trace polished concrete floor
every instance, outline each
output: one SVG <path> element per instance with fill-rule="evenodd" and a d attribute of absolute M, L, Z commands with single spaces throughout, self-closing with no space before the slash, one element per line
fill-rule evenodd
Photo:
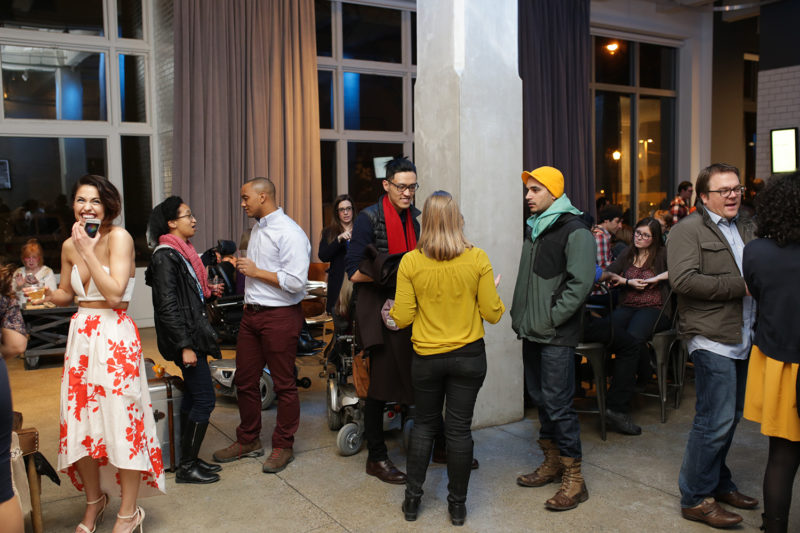
<path fill-rule="evenodd" d="M 319 361 L 314 357 L 299 359 L 300 375 L 312 378 L 312 389 L 301 391 L 301 424 L 296 436 L 295 461 L 278 475 L 262 474 L 259 459 L 247 459 L 224 465 L 221 482 L 209 485 L 175 484 L 174 474 L 167 474 L 167 494 L 139 501 L 146 512 L 145 531 L 332 532 L 444 531 L 452 529 L 446 512 L 447 478 L 444 466 L 430 466 L 418 521 L 406 523 L 400 510 L 404 487 L 385 484 L 364 474 L 365 450 L 353 457 L 342 457 L 336 449 L 336 433 L 328 430 Z M 534 408 L 519 422 L 474 431 L 475 453 L 482 466 L 471 474 L 467 523 L 460 531 L 637 532 L 711 531 L 708 526 L 683 520 L 680 515 L 677 478 L 693 414 L 694 390 L 688 383 L 680 410 L 669 410 L 667 424 L 661 424 L 656 399 L 636 397 L 634 418 L 643 428 L 642 436 L 632 437 L 609 432 L 607 441 L 601 441 L 596 416 L 582 414 L 583 469 L 591 498 L 574 510 L 556 514 L 543 508 L 544 501 L 556 492 L 556 485 L 525 489 L 514 484 L 517 475 L 531 471 L 542 458 L 535 443 L 538 425 Z M 9 361 L 15 409 L 24 412 L 24 425 L 39 428 L 41 450 L 54 466 L 57 460 L 60 367 L 58 356 L 35 370 L 25 371 L 20 360 Z M 741 492 L 761 498 L 761 482 L 767 454 L 767 440 L 750 421 L 742 421 L 728 459 Z M 46 532 L 72 532 L 82 516 L 85 500 L 62 473 L 60 487 L 43 478 L 43 518 Z M 239 415 L 234 400 L 219 397 L 201 455 L 209 460 L 213 451 L 229 444 L 234 438 Z M 391 458 L 402 468 L 405 464 L 401 435 L 397 432 L 387 434 Z M 733 531 L 757 531 L 761 509 L 741 512 L 745 521 Z M 800 531 L 800 483 L 796 483 L 789 531 Z M 141 330 L 145 355 L 160 362 L 152 329 Z M 275 406 L 264 412 L 262 441 L 268 445 L 275 418 Z M 113 498 L 106 521 L 98 526 L 98 532 L 109 531 L 120 500 Z"/>

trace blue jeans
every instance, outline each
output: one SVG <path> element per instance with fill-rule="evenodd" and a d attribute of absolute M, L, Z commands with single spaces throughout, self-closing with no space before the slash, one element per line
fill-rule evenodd
<path fill-rule="evenodd" d="M 178 365 L 181 369 L 185 386 L 181 409 L 184 413 L 188 413 L 188 419 L 193 422 L 202 423 L 208 422 L 215 405 L 216 397 L 206 355 L 197 352 L 197 366 L 185 366 L 179 361 Z"/>
<path fill-rule="evenodd" d="M 430 356 L 417 356 L 413 358 L 411 372 L 415 398 L 415 418 L 409 446 L 407 466 L 408 475 L 406 493 L 410 497 L 421 496 L 435 437 L 440 433 L 442 408 L 445 401 L 444 433 L 446 438 L 449 502 L 462 503 L 466 500 L 467 489 L 473 457 L 473 445 L 471 426 L 476 398 L 485 378 L 487 367 L 484 345 L 482 339 L 454 352 Z"/>
<path fill-rule="evenodd" d="M 640 343 L 638 371 L 640 379 L 651 376 L 652 372 L 650 357 L 650 352 L 645 343 L 652 338 L 654 326 L 659 319 L 660 309 L 651 307 L 637 308 L 623 305 L 613 310 L 612 319 L 615 331 L 625 330 Z M 669 328 L 669 321 L 667 317 L 662 315 L 656 331 L 661 331 Z"/>
<path fill-rule="evenodd" d="M 572 405 L 575 392 L 575 347 L 549 345 L 536 343 L 523 339 L 523 357 L 525 376 L 528 392 L 538 409 L 540 424 L 540 439 L 551 440 L 557 444 L 561 456 L 581 458 L 582 454 L 580 438 L 580 427 L 578 417 Z"/>
<path fill-rule="evenodd" d="M 725 462 L 737 424 L 742 417 L 748 364 L 748 360 L 736 360 L 702 349 L 690 353 L 695 367 L 696 401 L 696 414 L 689 436 L 679 478 L 679 486 L 681 494 L 681 507 L 686 508 L 699 505 L 705 497 L 737 490 L 730 471 Z"/>

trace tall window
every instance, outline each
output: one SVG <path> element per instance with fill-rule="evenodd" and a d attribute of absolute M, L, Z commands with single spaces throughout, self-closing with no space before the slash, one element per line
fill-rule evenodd
<path fill-rule="evenodd" d="M 403 155 L 413 158 L 413 112 L 412 95 L 416 69 L 416 23 L 415 2 L 398 0 L 371 1 L 364 5 L 351 1 L 315 0 L 316 13 L 323 203 L 323 216 L 326 224 L 331 218 L 333 201 L 338 194 L 349 193 L 359 209 L 374 203 L 382 191 L 376 172 L 381 172 L 381 158 Z"/>
<path fill-rule="evenodd" d="M 594 103 L 594 130 L 596 197 L 604 196 L 612 203 L 632 210 L 632 216 L 636 219 L 652 214 L 656 210 L 667 206 L 676 186 L 684 177 L 675 175 L 675 151 L 677 64 L 676 49 L 668 46 L 630 41 L 615 38 L 595 36 L 593 40 L 594 49 L 592 94 Z"/>
<path fill-rule="evenodd" d="M 0 158 L 3 175 L 0 181 L 0 261 L 19 262 L 20 247 L 29 239 L 37 238 L 44 248 L 46 264 L 58 270 L 61 244 L 69 235 L 74 219 L 69 196 L 76 180 L 86 173 L 106 175 L 123 196 L 123 212 L 119 221 L 133 234 L 139 265 L 148 257 L 144 229 L 152 203 L 152 138 L 154 129 L 150 94 L 152 57 L 152 40 L 147 29 L 150 3 L 142 0 L 85 0 L 81 2 L 10 2 L 10 9 L 0 10 L 0 60 L 3 103 L 0 107 Z"/>

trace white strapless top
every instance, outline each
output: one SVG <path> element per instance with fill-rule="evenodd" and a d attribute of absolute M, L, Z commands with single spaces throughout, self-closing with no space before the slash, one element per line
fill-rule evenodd
<path fill-rule="evenodd" d="M 84 288 L 77 265 L 73 265 L 70 278 L 71 286 L 77 297 L 78 302 L 85 301 L 105 301 L 106 299 L 99 291 L 92 277 L 90 277 L 88 293 L 84 290 Z M 121 300 L 123 302 L 130 302 L 132 296 L 135 283 L 135 277 L 130 277 Z M 111 273 L 109 267 L 103 266 L 104 271 Z"/>

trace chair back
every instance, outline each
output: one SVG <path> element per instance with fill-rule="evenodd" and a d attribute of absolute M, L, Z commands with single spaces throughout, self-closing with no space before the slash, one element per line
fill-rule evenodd
<path fill-rule="evenodd" d="M 328 278 L 328 270 L 331 263 L 325 262 L 313 262 L 309 264 L 308 279 L 311 281 L 322 281 L 327 282 Z"/>

